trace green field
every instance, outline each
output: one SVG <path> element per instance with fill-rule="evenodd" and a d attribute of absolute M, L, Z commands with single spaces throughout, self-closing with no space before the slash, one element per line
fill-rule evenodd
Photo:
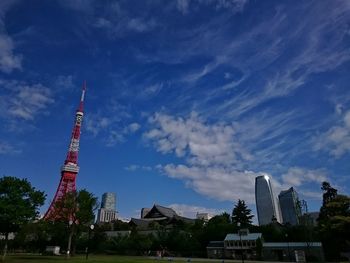
<path fill-rule="evenodd" d="M 113 256 L 93 255 L 89 255 L 88 261 L 84 258 L 86 257 L 82 255 L 74 256 L 68 260 L 63 256 L 51 256 L 29 255 L 10 255 L 6 257 L 5 262 L 12 263 L 47 263 L 45 262 L 51 263 L 62 262 L 79 263 L 83 262 L 98 263 L 110 263 L 114 262 L 119 263 L 117 262 L 130 263 L 146 263 L 167 262 L 171 262 L 175 263 L 182 262 L 187 262 L 187 258 L 166 258 L 158 259 L 150 257 L 142 257 L 120 256 Z M 202 259 L 204 260 L 197 259 L 193 259 L 196 263 L 213 262 L 223 262 L 220 260 L 214 260 Z"/>

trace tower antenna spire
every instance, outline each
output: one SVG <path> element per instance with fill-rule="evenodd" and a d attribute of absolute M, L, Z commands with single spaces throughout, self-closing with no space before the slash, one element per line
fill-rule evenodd
<path fill-rule="evenodd" d="M 86 89 L 86 81 L 84 81 L 83 84 L 81 97 L 78 108 L 76 112 L 75 122 L 72 130 L 72 134 L 66 158 L 62 167 L 61 168 L 61 178 L 56 192 L 54 198 L 49 207 L 45 215 L 44 214 L 44 219 L 49 220 L 56 220 L 60 218 L 60 211 L 57 211 L 55 206 L 56 202 L 63 198 L 66 193 L 76 191 L 76 177 L 79 171 L 78 160 L 79 147 L 81 130 L 82 121 L 84 113 L 83 109 Z"/>
<path fill-rule="evenodd" d="M 80 101 L 78 111 L 83 112 L 83 106 L 85 97 L 86 89 L 86 80 L 84 80 L 82 88 L 82 92 Z"/>

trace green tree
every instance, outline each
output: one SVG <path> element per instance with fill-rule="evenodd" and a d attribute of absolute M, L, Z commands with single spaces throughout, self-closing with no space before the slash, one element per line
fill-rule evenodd
<path fill-rule="evenodd" d="M 323 194 L 323 205 L 325 205 L 329 202 L 333 200 L 337 195 L 337 189 L 331 187 L 330 183 L 325 181 L 322 184 L 321 190 L 322 189 L 324 193 Z"/>
<path fill-rule="evenodd" d="M 209 241 L 216 240 L 223 240 L 228 233 L 233 232 L 234 228 L 235 227 L 231 224 L 230 215 L 225 212 L 220 215 L 217 215 L 211 218 L 207 224 L 204 230 L 204 234 L 203 238 L 207 245 Z"/>
<path fill-rule="evenodd" d="M 21 179 L 14 177 L 5 176 L 0 179 L 0 232 L 4 234 L 5 238 L 5 242 L 2 259 L 3 262 L 6 256 L 8 243 L 8 236 L 10 232 L 16 232 L 26 223 L 37 218 L 38 214 L 38 208 L 44 204 L 45 198 L 44 192 L 36 190 L 26 179 Z"/>
<path fill-rule="evenodd" d="M 84 189 L 79 191 L 74 191 L 66 193 L 62 198 L 55 203 L 55 212 L 52 219 L 57 222 L 53 224 L 69 224 L 68 242 L 67 249 L 67 256 L 70 256 L 72 240 L 75 236 L 80 234 L 83 231 L 88 231 L 89 227 L 93 222 L 95 217 L 94 212 L 97 209 L 98 205 L 97 197 L 96 197 L 91 193 Z"/>
<path fill-rule="evenodd" d="M 241 224 L 239 225 L 246 227 L 252 224 L 252 218 L 255 216 L 251 214 L 251 209 L 247 209 L 249 208 L 247 207 L 244 200 L 240 200 L 240 198 L 237 203 L 233 209 L 232 214 L 232 221 L 236 226 L 239 222 Z"/>
<path fill-rule="evenodd" d="M 320 210 L 319 220 L 319 226 L 318 226 L 320 234 L 325 250 L 326 260 L 340 260 L 340 253 L 343 251 L 348 251 L 350 247 L 350 197 L 345 195 L 338 194 L 336 189 L 332 187 L 328 182 L 323 182 L 321 189 L 324 191 L 323 196 L 323 204 Z"/>

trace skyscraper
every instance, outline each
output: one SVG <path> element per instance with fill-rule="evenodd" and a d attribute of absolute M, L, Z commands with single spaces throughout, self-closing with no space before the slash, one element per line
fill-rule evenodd
<path fill-rule="evenodd" d="M 256 203 L 258 218 L 259 225 L 265 225 L 271 223 L 274 218 L 277 219 L 276 208 L 271 185 L 270 178 L 266 175 L 262 175 L 264 176 L 260 176 L 256 177 L 255 182 L 255 193 Z"/>
<path fill-rule="evenodd" d="M 116 219 L 117 219 L 116 202 L 116 197 L 115 193 L 109 193 L 104 193 L 102 196 L 101 208 L 98 210 L 97 223 L 111 222 L 112 221 Z"/>
<path fill-rule="evenodd" d="M 295 191 L 293 187 L 290 188 L 290 189 L 283 191 L 280 192 L 279 197 L 278 195 L 282 215 L 283 221 L 284 224 L 288 223 L 292 225 L 298 225 L 299 223 L 299 219 L 301 215 L 301 209 L 299 204 L 298 203 L 298 195 L 296 191 Z"/>

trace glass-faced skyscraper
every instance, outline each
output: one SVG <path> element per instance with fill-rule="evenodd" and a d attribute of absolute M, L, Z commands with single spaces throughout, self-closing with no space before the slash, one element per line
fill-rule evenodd
<path fill-rule="evenodd" d="M 256 177 L 255 182 L 255 193 L 256 203 L 258 218 L 259 225 L 264 225 L 268 224 L 272 222 L 273 218 L 277 219 L 277 217 L 275 203 L 272 189 L 270 179 L 267 175 L 264 175 Z"/>
<path fill-rule="evenodd" d="M 282 216 L 284 225 L 285 224 L 298 225 L 299 223 L 299 219 L 301 215 L 301 209 L 299 204 L 298 203 L 298 196 L 296 191 L 295 191 L 293 187 L 290 188 L 290 189 L 283 191 L 280 192 L 279 197 L 278 195 Z"/>

